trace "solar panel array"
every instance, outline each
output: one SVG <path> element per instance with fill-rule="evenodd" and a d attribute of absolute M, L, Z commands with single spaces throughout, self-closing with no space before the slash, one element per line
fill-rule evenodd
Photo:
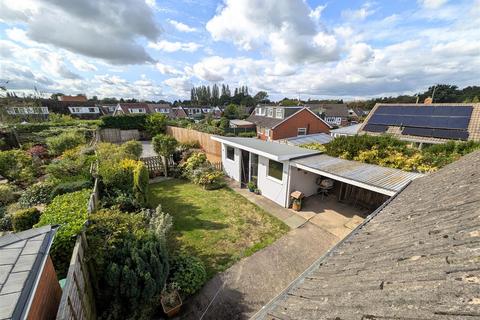
<path fill-rule="evenodd" d="M 402 134 L 438 138 L 468 140 L 468 127 L 473 109 L 473 106 L 430 106 L 420 105 L 388 106 L 384 105 L 378 107 L 374 114 L 370 118 L 364 130 L 372 132 L 385 132 L 389 126 L 398 126 L 403 128 Z"/>

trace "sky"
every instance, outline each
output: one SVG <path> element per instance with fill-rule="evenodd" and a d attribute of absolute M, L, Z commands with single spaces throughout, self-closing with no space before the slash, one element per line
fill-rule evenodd
<path fill-rule="evenodd" d="M 460 87 L 480 84 L 480 0 L 385 0 L 381 1 L 311 0 L 114 0 L 0 0 L 0 84 L 18 92 L 36 89 L 46 95 L 55 92 L 70 94 L 84 93 L 88 96 L 165 100 L 188 99 L 191 86 L 227 83 L 232 87 L 246 85 L 252 93 L 262 90 L 275 100 L 285 97 L 316 98 L 342 98 L 348 100 L 421 92 L 436 83 L 454 84 Z"/>

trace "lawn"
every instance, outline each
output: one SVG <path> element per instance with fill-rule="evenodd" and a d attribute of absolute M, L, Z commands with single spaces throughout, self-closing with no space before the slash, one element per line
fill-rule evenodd
<path fill-rule="evenodd" d="M 248 256 L 270 244 L 287 232 L 288 228 L 286 225 L 229 188 L 225 188 L 218 190 L 205 190 L 199 186 L 183 180 L 173 179 L 150 185 L 150 205 L 154 207 L 161 204 L 164 211 L 172 215 L 174 223 L 173 230 L 173 235 L 176 245 L 190 253 L 196 255 L 204 261 L 209 278 L 216 273 L 224 270 L 243 257 Z"/>

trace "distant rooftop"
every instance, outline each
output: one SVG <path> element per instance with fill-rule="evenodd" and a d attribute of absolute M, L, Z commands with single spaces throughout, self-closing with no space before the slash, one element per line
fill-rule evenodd
<path fill-rule="evenodd" d="M 322 144 L 326 144 L 333 140 L 333 137 L 327 134 L 323 133 L 320 133 L 316 134 L 312 134 L 300 136 L 284 139 L 278 142 L 289 144 L 287 145 L 299 146 L 304 144 L 317 143 Z"/>
<path fill-rule="evenodd" d="M 266 141 L 254 138 L 230 137 L 216 136 L 212 136 L 212 139 L 231 146 L 246 150 L 276 161 L 282 161 L 318 154 L 318 151 L 311 150 L 285 144 L 281 144 L 276 142 Z"/>
<path fill-rule="evenodd" d="M 333 134 L 346 135 L 357 135 L 362 125 L 362 123 L 360 123 L 358 124 L 352 125 L 331 130 L 330 132 L 333 136 Z"/>
<path fill-rule="evenodd" d="M 27 315 L 30 302 L 33 298 L 37 283 L 44 267 L 55 232 L 50 226 L 46 226 L 10 234 L 0 237 L 0 319 L 23 319 Z"/>

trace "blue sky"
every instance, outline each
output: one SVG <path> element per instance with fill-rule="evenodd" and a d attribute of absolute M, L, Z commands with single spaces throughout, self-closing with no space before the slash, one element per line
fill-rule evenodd
<path fill-rule="evenodd" d="M 265 89 L 274 100 L 282 97 L 359 99 L 368 97 L 419 92 L 436 83 L 451 83 L 459 86 L 480 85 L 480 0 L 315 1 L 291 0 L 228 0 L 222 1 L 176 0 L 161 1 L 149 0 L 81 0 L 71 1 L 49 0 L 0 0 L 0 83 L 19 92 L 32 90 L 35 86 L 47 95 L 53 91 L 69 94 L 84 93 L 101 97 L 131 97 L 154 100 L 188 98 L 191 85 L 227 83 L 233 86 L 248 85 L 252 92 Z"/>

